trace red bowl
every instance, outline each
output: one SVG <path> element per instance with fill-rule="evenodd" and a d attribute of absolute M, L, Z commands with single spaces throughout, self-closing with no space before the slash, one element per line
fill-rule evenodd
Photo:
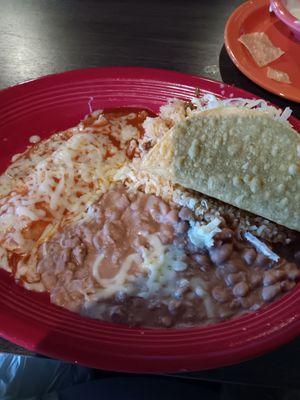
<path fill-rule="evenodd" d="M 285 343 L 298 335 L 300 331 L 300 285 L 282 298 L 259 311 L 221 323 L 198 328 L 182 329 L 141 329 L 108 323 L 82 317 L 51 304 L 47 295 L 30 292 L 15 284 L 11 276 L 1 269 L 0 274 L 0 335 L 13 342 L 35 352 L 101 369 L 131 372 L 179 372 L 214 368 L 238 362 L 259 355 Z M 145 107 L 155 112 L 170 97 L 189 99 L 194 95 L 195 88 L 200 88 L 202 93 L 209 92 L 221 97 L 232 97 L 257 98 L 251 94 L 233 87 L 199 77 L 161 70 L 136 68 L 97 68 L 85 70 L 72 71 L 46 77 L 9 88 L 0 92 L 0 117 L 1 169 L 5 168 L 12 155 L 25 149 L 31 135 L 36 134 L 45 137 L 57 130 L 75 125 L 89 110 L 89 103 L 93 109 L 126 106 Z M 300 122 L 291 117 L 290 122 L 300 131 Z"/>

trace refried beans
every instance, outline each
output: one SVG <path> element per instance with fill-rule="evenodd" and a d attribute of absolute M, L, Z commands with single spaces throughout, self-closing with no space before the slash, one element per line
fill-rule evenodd
<path fill-rule="evenodd" d="M 288 245 L 266 243 L 280 258 L 276 262 L 261 253 L 243 237 L 224 215 L 210 247 L 197 246 L 190 239 L 190 227 L 198 221 L 192 210 L 167 201 L 155 195 L 128 191 L 124 184 L 117 184 L 102 195 L 96 203 L 88 208 L 87 212 L 80 220 L 66 225 L 49 240 L 39 247 L 39 258 L 37 270 L 54 303 L 87 316 L 115 323 L 123 323 L 132 326 L 165 327 L 179 327 L 194 326 L 221 321 L 250 311 L 254 311 L 293 288 L 299 279 L 300 271 L 299 234 L 296 234 L 294 241 Z"/>

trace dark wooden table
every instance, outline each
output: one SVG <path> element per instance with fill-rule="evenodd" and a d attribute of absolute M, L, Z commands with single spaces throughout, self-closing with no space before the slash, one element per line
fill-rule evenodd
<path fill-rule="evenodd" d="M 0 89 L 30 79 L 44 75 L 73 69 L 100 66 L 140 66 L 162 68 L 200 75 L 233 84 L 252 92 L 281 106 L 289 106 L 294 110 L 294 115 L 300 117 L 300 105 L 284 100 L 265 91 L 250 81 L 238 71 L 229 58 L 224 47 L 223 36 L 225 23 L 230 14 L 243 1 L 237 0 L 154 0 L 148 1 L 134 0 L 0 0 Z M 277 387 L 281 386 L 300 387 L 300 340 L 294 342 L 268 355 L 235 366 L 204 372 L 184 375 L 190 378 L 253 384 Z M 27 355 L 27 352 L 2 339 L 0 343 L 0 351 L 20 352 Z"/>

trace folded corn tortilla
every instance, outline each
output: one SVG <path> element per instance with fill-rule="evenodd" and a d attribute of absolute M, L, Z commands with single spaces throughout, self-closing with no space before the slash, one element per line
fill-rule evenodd
<path fill-rule="evenodd" d="M 300 135 L 285 122 L 273 119 L 267 112 L 232 107 L 204 111 L 190 117 L 173 127 L 150 151 L 144 159 L 142 168 L 182 186 L 199 192 L 271 220 L 286 227 L 300 231 Z"/>

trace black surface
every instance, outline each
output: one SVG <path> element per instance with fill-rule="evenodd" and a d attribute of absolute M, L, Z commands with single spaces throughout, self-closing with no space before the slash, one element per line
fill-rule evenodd
<path fill-rule="evenodd" d="M 162 68 L 200 75 L 227 82 L 248 90 L 281 106 L 290 106 L 300 119 L 300 106 L 270 94 L 250 81 L 238 71 L 229 58 L 223 45 L 223 35 L 225 23 L 232 11 L 242 2 L 238 0 L 154 0 L 150 1 L 128 0 L 111 1 L 56 0 L 0 0 L 0 89 L 29 79 L 48 74 L 73 69 L 100 66 L 141 66 Z M 300 340 L 296 341 L 266 356 L 235 366 L 204 372 L 185 375 L 187 377 L 199 379 L 255 384 L 275 387 L 282 386 L 298 387 L 300 383 Z M 15 351 L 15 348 L 8 345 L 2 346 L 0 341 L 0 350 Z"/>
<path fill-rule="evenodd" d="M 273 388 L 296 388 L 300 389 L 300 340 L 296 339 L 288 345 L 282 347 L 261 357 L 244 362 L 240 364 L 209 371 L 206 371 L 184 374 L 185 378 L 195 378 L 209 381 L 226 383 L 237 382 L 241 384 Z M 299 397 L 300 400 L 300 392 Z"/>
<path fill-rule="evenodd" d="M 276 96 L 270 94 L 252 83 L 235 68 L 223 47 L 223 36 L 226 20 L 235 8 L 243 2 L 239 0 L 156 0 L 149 1 L 135 0 L 23 0 L 0 0 L 0 89 L 29 79 L 48 74 L 73 69 L 100 66 L 142 66 L 162 68 L 205 76 L 235 84 L 282 105 L 292 104 L 291 102 L 284 102 Z M 292 103 L 296 112 L 300 117 L 300 106 Z"/>
<path fill-rule="evenodd" d="M 298 400 L 300 396 L 300 391 L 292 389 L 280 389 L 260 388 L 251 386 L 239 385 L 210 383 L 201 381 L 188 381 L 176 378 L 153 376 L 133 376 L 107 377 L 85 383 L 76 385 L 58 392 L 58 400 L 94 400 L 101 392 L 101 398 L 110 399 L 135 400 L 165 400 L 169 399 L 176 400 L 194 399 L 213 400 L 251 400 L 255 399 L 264 400 Z"/>

